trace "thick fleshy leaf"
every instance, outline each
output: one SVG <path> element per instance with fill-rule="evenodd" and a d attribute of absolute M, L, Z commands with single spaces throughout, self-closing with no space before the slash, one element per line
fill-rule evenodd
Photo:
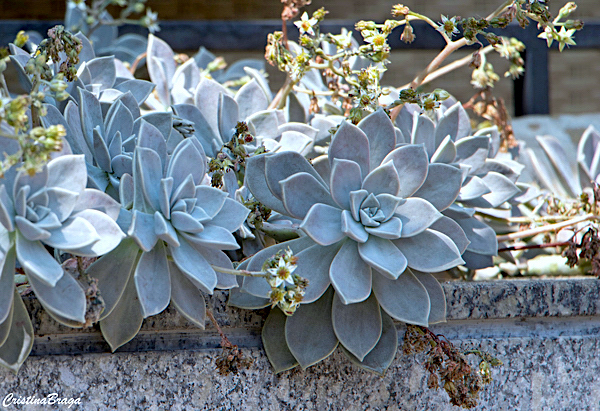
<path fill-rule="evenodd" d="M 463 254 L 463 258 L 465 262 L 465 266 L 472 270 L 476 270 L 491 267 L 493 266 L 493 259 L 492 255 L 487 255 L 471 252 L 467 249 Z"/>
<path fill-rule="evenodd" d="M 47 205 L 61 222 L 68 218 L 73 211 L 77 203 L 78 197 L 78 193 L 70 190 L 57 187 L 52 187 L 45 190 L 48 198 L 48 202 Z"/>
<path fill-rule="evenodd" d="M 159 129 L 152 124 L 144 120 L 140 121 L 140 128 L 138 134 L 138 146 L 148 148 L 157 153 L 159 158 L 161 159 L 161 166 L 158 170 L 162 177 L 162 172 L 167 156 L 167 150 L 165 137 Z M 201 163 L 197 164 L 201 166 Z"/>
<path fill-rule="evenodd" d="M 407 198 L 406 202 L 396 208 L 396 215 L 402 222 L 402 230 L 401 234 L 403 238 L 410 237 L 421 233 L 437 220 L 443 216 L 432 204 L 425 200 L 420 198 Z"/>
<path fill-rule="evenodd" d="M 397 196 L 400 191 L 400 179 L 392 162 L 389 162 L 377 167 L 366 176 L 362 184 L 361 188 L 375 195 L 382 194 L 389 194 L 395 196 Z"/>
<path fill-rule="evenodd" d="M 176 148 L 170 160 L 167 170 L 167 176 L 173 178 L 174 182 L 174 187 L 178 187 L 190 174 L 194 177 L 194 181 L 197 185 L 202 181 L 205 171 L 206 158 L 203 152 L 197 146 L 193 144 L 191 139 L 187 139 L 182 141 Z"/>
<path fill-rule="evenodd" d="M 78 323 L 81 327 L 85 323 L 86 303 L 86 297 L 84 291 L 76 280 L 69 273 L 64 273 L 54 286 L 50 286 L 40 280 L 31 274 L 25 266 L 25 271 L 28 277 L 29 282 L 36 296 L 46 311 L 57 321 L 62 322 L 63 319 L 68 321 L 67 325 L 73 326 L 72 322 Z"/>
<path fill-rule="evenodd" d="M 170 88 L 172 80 L 176 70 L 176 65 L 174 59 L 174 53 L 168 44 L 154 35 L 150 34 L 148 38 L 147 54 L 146 63 L 151 81 L 158 86 L 156 90 L 162 103 L 167 105 L 170 104 L 168 92 Z"/>
<path fill-rule="evenodd" d="M 414 194 L 415 197 L 419 197 L 425 199 L 440 211 L 444 210 L 454 202 L 460 193 L 462 181 L 462 174 L 460 170 L 453 166 L 442 164 L 429 164 L 427 178 L 419 189 Z"/>
<path fill-rule="evenodd" d="M 471 176 L 461 189 L 459 197 L 456 199 L 459 201 L 466 201 L 470 200 L 475 199 L 491 192 L 490 188 L 486 185 L 482 179 L 476 176 Z"/>
<path fill-rule="evenodd" d="M 85 63 L 91 75 L 91 79 L 94 84 L 101 84 L 101 89 L 109 87 L 113 85 L 116 78 L 116 70 L 113 56 L 108 56 L 104 57 L 97 57 Z"/>
<path fill-rule="evenodd" d="M 264 349 L 274 369 L 275 373 L 279 373 L 293 368 L 297 366 L 298 362 L 288 347 L 286 340 L 286 317 L 279 308 L 271 310 L 264 324 L 261 332 Z"/>
<path fill-rule="evenodd" d="M 282 197 L 285 208 L 292 217 L 303 219 L 312 207 L 318 203 L 335 207 L 336 205 L 326 187 L 319 182 L 313 175 L 305 172 L 300 172 L 291 176 L 280 182 Z"/>
<path fill-rule="evenodd" d="M 432 157 L 431 155 L 430 161 L 433 163 L 452 163 L 456 157 L 456 148 L 454 143 L 449 135 L 440 143 Z"/>
<path fill-rule="evenodd" d="M 369 298 L 362 302 L 348 305 L 344 304 L 336 294 L 334 297 L 332 307 L 332 324 L 337 338 L 344 347 L 361 361 L 375 346 L 380 338 L 382 330 L 382 319 L 378 301 L 372 293 Z"/>
<path fill-rule="evenodd" d="M 578 196 L 581 190 L 578 183 L 573 165 L 569 162 L 567 157 L 564 154 L 564 148 L 556 138 L 551 136 L 539 136 L 535 138 L 547 154 L 552 163 L 556 175 L 564 187 L 569 190 L 570 196 L 574 198 Z"/>
<path fill-rule="evenodd" d="M 434 153 L 436 149 L 435 134 L 435 125 L 432 120 L 425 115 L 415 112 L 413 122 L 413 127 L 411 137 L 411 144 L 419 145 L 423 144 L 428 157 L 431 157 Z"/>
<path fill-rule="evenodd" d="M 365 231 L 370 234 L 374 235 L 381 238 L 390 240 L 399 238 L 403 232 L 402 221 L 397 217 L 393 217 L 390 219 L 380 224 L 379 226 L 371 227 L 366 226 Z"/>
<path fill-rule="evenodd" d="M 61 267 L 45 248 L 39 241 L 30 241 L 25 238 L 17 231 L 16 234 L 16 255 L 22 267 L 27 270 L 28 274 L 33 276 L 51 287 L 55 286 L 63 275 L 63 271 Z"/>
<path fill-rule="evenodd" d="M 50 237 L 44 240 L 44 242 L 54 248 L 69 252 L 75 253 L 75 250 L 89 246 L 100 240 L 100 238 L 93 225 L 84 218 L 77 217 L 69 219 L 58 229 L 50 230 Z M 106 216 L 105 217 L 109 220 L 116 226 L 115 222 Z M 116 230 L 120 231 L 117 225 Z M 101 213 L 94 210 L 92 212 Z M 118 245 L 118 240 L 116 245 Z"/>
<path fill-rule="evenodd" d="M 46 230 L 39 226 L 20 216 L 16 216 L 15 221 L 16 227 L 23 237 L 30 241 L 45 240 L 50 237 L 51 234 Z"/>
<path fill-rule="evenodd" d="M 433 324 L 442 322 L 446 322 L 446 299 L 444 291 L 437 279 L 431 273 L 415 272 L 413 274 L 426 289 L 429 296 L 430 304 L 430 309 L 428 321 L 429 324 Z"/>
<path fill-rule="evenodd" d="M 284 152 L 271 155 L 265 156 L 265 163 L 264 172 L 268 186 L 271 191 L 277 198 L 282 199 L 283 195 L 283 189 L 280 183 L 288 178 L 297 174 L 303 173 L 311 175 L 323 188 L 328 186 L 326 183 L 303 156 L 298 153 L 292 152 Z"/>
<path fill-rule="evenodd" d="M 134 121 L 130 112 L 121 101 L 118 101 L 112 105 L 107 114 L 106 133 L 107 140 L 106 143 L 114 149 L 109 150 L 113 156 L 120 153 L 121 148 L 120 145 L 113 144 L 115 135 L 118 133 L 124 138 L 128 137 L 132 134 Z"/>
<path fill-rule="evenodd" d="M 11 329 L 12 325 L 13 310 L 13 303 L 15 295 L 15 288 L 13 284 L 12 284 L 6 289 L 9 293 L 9 297 L 2 303 L 7 305 L 6 313 L 5 317 L 1 323 L 0 321 L 0 348 L 6 342 L 10 334 Z M 7 301 L 10 304 L 6 304 Z"/>
<path fill-rule="evenodd" d="M 455 219 L 455 220 L 463 230 L 470 243 L 467 249 L 472 252 L 494 256 L 497 255 L 498 242 L 497 241 L 495 231 L 486 224 L 473 217 L 471 218 L 467 218 Z"/>
<path fill-rule="evenodd" d="M 10 331 L 4 342 L 0 347 L 0 365 L 4 366 L 16 374 L 21 366 L 28 357 L 33 345 L 34 339 L 34 330 L 26 308 L 15 288 L 13 297 L 15 302 L 10 324 Z"/>
<path fill-rule="evenodd" d="M 142 312 L 145 318 L 160 313 L 168 306 L 171 296 L 171 285 L 167 260 L 167 256 L 165 247 L 162 242 L 158 242 L 151 251 L 142 253 L 135 270 L 134 275 L 134 279 Z"/>
<path fill-rule="evenodd" d="M 184 232 L 180 232 L 181 236 L 186 238 L 192 245 L 197 245 L 211 249 L 230 250 L 238 249 L 239 246 L 234 236 L 227 230 L 219 226 L 210 224 L 206 224 L 202 232 L 192 234 Z"/>
<path fill-rule="evenodd" d="M 279 136 L 278 131 L 279 126 L 283 120 L 276 110 L 264 110 L 253 114 L 253 115 L 246 119 L 246 121 L 250 129 L 254 128 L 256 136 L 260 138 L 269 138 L 274 139 Z"/>
<path fill-rule="evenodd" d="M 235 100 L 227 94 L 221 94 L 219 101 L 218 115 L 219 121 L 219 130 L 221 137 L 224 141 L 230 141 L 236 131 L 236 125 L 240 118 L 239 115 L 239 108 Z"/>
<path fill-rule="evenodd" d="M 343 244 L 341 249 L 336 255 L 330 267 L 330 280 L 336 291 L 344 304 L 350 304 L 363 301 L 368 298 L 371 292 L 371 286 L 372 276 L 371 267 L 361 258 L 357 247 L 357 243 L 351 240 L 346 240 Z"/>
<path fill-rule="evenodd" d="M 142 185 L 142 191 L 145 199 L 152 208 L 153 211 L 160 210 L 160 205 L 159 201 L 160 193 L 160 181 L 163 176 L 162 165 L 160 157 L 156 152 L 150 149 L 138 146 L 135 152 L 136 170 L 139 177 L 139 181 Z"/>
<path fill-rule="evenodd" d="M 240 111 L 240 119 L 245 119 L 256 112 L 267 109 L 269 103 L 268 99 L 260 85 L 253 79 L 240 88 L 240 90 L 236 93 L 235 100 L 238 103 Z"/>
<path fill-rule="evenodd" d="M 136 336 L 141 327 L 144 318 L 135 287 L 133 276 L 131 276 L 119 301 L 110 314 L 100 321 L 100 329 L 104 338 L 110 346 L 113 352 Z"/>
<path fill-rule="evenodd" d="M 156 86 L 156 85 L 151 82 L 143 80 L 135 79 L 131 79 L 122 82 L 115 86 L 114 88 L 124 93 L 129 92 L 133 95 L 138 104 L 142 104 L 145 101 Z"/>
<path fill-rule="evenodd" d="M 351 361 L 360 367 L 369 371 L 374 372 L 383 377 L 395 358 L 398 344 L 398 333 L 395 325 L 391 317 L 381 309 L 382 327 L 381 336 L 377 344 L 365 357 L 362 362 L 342 346 L 342 350 Z"/>
<path fill-rule="evenodd" d="M 169 262 L 169 270 L 171 278 L 171 301 L 177 309 L 185 318 L 204 330 L 206 317 L 206 303 L 202 294 L 198 289 L 177 267 L 174 263 Z"/>
<path fill-rule="evenodd" d="M 459 265 L 464 263 L 461 257 L 461 254 L 456 245 L 449 237 L 442 233 L 428 229 L 423 232 L 413 237 L 397 239 L 393 241 L 406 257 L 408 261 L 408 266 L 416 270 L 427 272 L 439 272 Z M 428 251 L 424 255 L 424 250 Z"/>
<path fill-rule="evenodd" d="M 405 198 L 409 197 L 418 190 L 425 181 L 428 173 L 429 162 L 423 146 L 411 145 L 407 145 L 397 148 L 384 158 L 383 163 L 391 161 L 396 169 L 400 182 L 400 189 L 398 196 Z"/>
<path fill-rule="evenodd" d="M 211 224 L 219 226 L 231 232 L 232 232 L 240 228 L 245 221 L 250 211 L 249 209 L 242 204 L 229 198 L 226 198 L 225 202 L 218 214 L 213 217 Z"/>
<path fill-rule="evenodd" d="M 370 162 L 372 168 L 382 163 L 383 158 L 395 148 L 396 144 L 396 136 L 394 127 L 388 115 L 380 108 L 374 113 L 366 117 L 359 122 L 358 126 L 365 134 L 369 140 L 370 156 Z"/>
<path fill-rule="evenodd" d="M 221 94 L 227 94 L 227 90 L 219 83 L 209 78 L 203 77 L 195 90 L 194 101 L 195 106 L 199 108 L 201 112 L 208 122 L 213 130 L 218 134 L 218 104 Z"/>
<path fill-rule="evenodd" d="M 330 166 L 333 166 L 334 159 L 344 159 L 356 162 L 360 167 L 363 179 L 371 171 L 370 164 L 370 158 L 369 141 L 364 132 L 346 120 L 340 126 L 332 139 L 329 149 L 329 158 Z"/>
<path fill-rule="evenodd" d="M 87 270 L 88 275 L 98 280 L 98 286 L 102 291 L 102 296 L 105 303 L 105 307 L 100 319 L 101 320 L 109 315 L 122 297 L 126 286 L 135 269 L 138 258 L 141 253 L 140 249 L 132 239 L 128 238 L 121 242 L 119 246 L 109 253 L 94 262 Z"/>
<path fill-rule="evenodd" d="M 180 238 L 180 247 L 170 247 L 171 254 L 175 263 L 179 269 L 203 291 L 212 295 L 214 289 L 217 284 L 217 277 L 215 271 L 201 253 L 194 249 L 192 245 L 184 238 Z"/>
<path fill-rule="evenodd" d="M 116 221 L 119 215 L 121 205 L 116 201 L 104 193 L 94 189 L 86 189 L 77 197 L 77 201 L 72 211 L 72 215 L 88 209 L 98 210 L 105 214 L 111 219 Z"/>
<path fill-rule="evenodd" d="M 0 252 L 2 255 L 0 277 L 0 324 L 4 323 L 8 317 L 13 305 L 14 281 L 16 254 L 14 246 L 7 250 L 3 250 Z M 2 334 L 0 330 L 0 346 L 2 343 Z"/>
<path fill-rule="evenodd" d="M 427 290 L 418 280 L 409 268 L 398 279 L 392 280 L 380 275 L 373 276 L 373 291 L 380 305 L 390 316 L 396 320 L 418 325 L 428 326 L 428 321 L 430 310 L 430 300 Z"/>
<path fill-rule="evenodd" d="M 521 191 L 510 179 L 496 172 L 488 172 L 482 179 L 487 186 L 492 190 L 492 192 L 483 196 L 484 199 L 490 203 L 492 207 L 496 207 L 509 200 Z"/>
<path fill-rule="evenodd" d="M 369 235 L 362 224 L 354 219 L 351 213 L 347 210 L 343 210 L 341 217 L 341 232 L 353 240 L 359 243 L 363 243 L 369 239 Z"/>
<path fill-rule="evenodd" d="M 248 309 L 261 309 L 271 305 L 270 299 L 266 298 L 257 297 L 244 291 L 239 288 L 234 288 L 229 291 L 228 305 L 239 308 Z M 264 331 L 264 325 L 263 328 Z"/>
<path fill-rule="evenodd" d="M 0 187 L 0 224 L 9 231 L 14 231 L 14 220 L 15 212 L 12 199 L 10 198 L 6 188 L 3 183 Z"/>
<path fill-rule="evenodd" d="M 310 150 L 309 146 L 313 141 L 307 136 L 305 134 L 293 131 L 284 131 L 279 141 L 281 147 L 278 151 L 291 151 L 298 152 L 304 155 L 306 155 Z"/>
<path fill-rule="evenodd" d="M 223 289 L 231 289 L 239 286 L 235 275 L 224 273 L 220 271 L 217 271 L 217 267 L 225 268 L 230 270 L 234 268 L 230 258 L 223 251 L 211 249 L 212 248 L 195 247 L 201 253 L 208 263 L 212 265 L 217 276 L 217 283 L 216 288 Z"/>
<path fill-rule="evenodd" d="M 161 213 L 157 211 L 154 215 L 154 231 L 159 239 L 163 240 L 168 244 L 174 247 L 179 247 L 180 243 L 179 242 L 177 233 L 174 228 L 171 222 L 167 221 Z"/>
<path fill-rule="evenodd" d="M 454 105 L 444 112 L 443 116 L 439 120 L 435 132 L 436 148 L 448 135 L 452 141 L 456 141 L 457 139 L 468 135 L 470 130 L 470 125 L 468 121 L 464 122 L 465 116 L 468 120 L 468 116 L 461 104 L 457 102 Z M 465 130 L 466 126 L 468 126 L 469 130 Z"/>
<path fill-rule="evenodd" d="M 380 238 L 376 236 L 370 236 L 366 242 L 358 245 L 358 250 L 362 259 L 373 268 L 391 279 L 396 279 L 403 273 L 407 266 L 407 259 L 397 247 L 389 240 Z"/>
<path fill-rule="evenodd" d="M 331 171 L 330 187 L 332 199 L 342 208 L 348 210 L 350 209 L 350 200 L 349 196 L 351 191 L 356 191 L 361 189 L 362 181 L 360 166 L 356 162 L 342 159 L 334 159 Z"/>
<path fill-rule="evenodd" d="M 343 239 L 344 235 L 341 230 L 342 223 L 341 218 L 341 209 L 324 204 L 315 204 L 309 210 L 300 227 L 317 243 L 324 246 L 333 244 Z"/>
<path fill-rule="evenodd" d="M 212 219 L 217 215 L 224 205 L 226 201 L 228 195 L 224 191 L 208 186 L 196 186 L 196 194 L 195 198 L 198 200 L 198 204 L 208 217 Z"/>
<path fill-rule="evenodd" d="M 246 160 L 246 170 L 244 184 L 254 196 L 257 199 L 263 204 L 275 211 L 281 213 L 287 213 L 280 198 L 276 197 L 272 192 L 267 183 L 265 168 L 266 164 L 265 160 L 268 155 L 258 155 L 256 156 L 252 156 Z"/>
<path fill-rule="evenodd" d="M 312 246 L 296 254 L 298 258 L 298 264 L 294 274 L 304 278 L 308 280 L 309 285 L 306 289 L 302 304 L 312 303 L 322 296 L 327 289 L 330 283 L 329 274 L 329 270 L 332 262 L 340 248 L 340 244 L 336 244 L 325 247 L 318 245 Z"/>
<path fill-rule="evenodd" d="M 81 122 L 81 127 L 87 144 L 91 151 L 93 147 L 93 131 L 96 127 L 100 127 L 100 135 L 105 135 L 104 130 L 104 122 L 100 103 L 96 97 L 89 91 L 79 88 L 79 111 Z"/>
<path fill-rule="evenodd" d="M 441 232 L 451 238 L 458 248 L 461 254 L 466 250 L 470 242 L 466 235 L 464 231 L 458 223 L 452 219 L 446 216 L 442 216 L 441 218 L 432 224 L 429 228 Z"/>
<path fill-rule="evenodd" d="M 130 227 L 127 232 L 128 235 L 135 240 L 139 247 L 144 251 L 149 252 L 154 246 L 158 239 L 156 234 L 154 231 L 154 218 L 153 214 L 148 214 L 137 211 L 139 210 L 134 210 Z"/>
<path fill-rule="evenodd" d="M 56 187 L 72 191 L 76 193 L 80 193 L 86 188 L 87 178 L 85 159 L 83 155 L 66 155 L 55 158 L 47 164 L 48 172 L 47 188 Z"/>
<path fill-rule="evenodd" d="M 290 351 L 303 369 L 304 369 L 320 361 L 329 356 L 337 347 L 338 341 L 333 329 L 332 320 L 332 310 L 333 290 L 328 289 L 320 299 L 310 304 L 301 305 L 292 316 L 288 317 L 285 324 L 285 338 Z"/>
<path fill-rule="evenodd" d="M 477 172 L 478 169 L 484 165 L 486 159 L 488 158 L 490 146 L 490 138 L 486 136 L 474 136 L 461 139 L 455 143 L 457 153 L 456 162 L 465 165 L 471 166 L 473 172 Z"/>

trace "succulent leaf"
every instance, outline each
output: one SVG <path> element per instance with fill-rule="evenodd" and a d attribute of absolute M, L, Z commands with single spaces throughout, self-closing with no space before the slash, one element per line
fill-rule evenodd
<path fill-rule="evenodd" d="M 313 303 L 300 306 L 297 310 L 294 315 L 287 318 L 285 324 L 285 339 L 290 351 L 303 369 L 304 369 L 320 361 L 327 357 L 334 351 L 338 344 L 338 340 L 335 334 L 332 324 L 332 309 L 333 291 L 330 289 L 324 293 L 322 297 Z M 313 337 L 318 335 L 318 339 Z"/>
<path fill-rule="evenodd" d="M 266 319 L 261 332 L 264 349 L 276 373 L 279 373 L 293 368 L 297 366 L 298 362 L 288 347 L 286 339 L 285 327 L 286 321 L 286 316 L 278 309 L 272 309 Z"/>
<path fill-rule="evenodd" d="M 372 293 L 369 298 L 362 302 L 348 305 L 344 304 L 336 294 L 333 299 L 332 310 L 332 322 L 336 337 L 344 347 L 361 361 L 375 347 L 381 336 L 382 328 L 382 319 L 378 301 Z"/>

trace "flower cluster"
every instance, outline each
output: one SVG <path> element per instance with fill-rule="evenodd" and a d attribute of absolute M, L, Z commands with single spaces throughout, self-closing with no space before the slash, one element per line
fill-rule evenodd
<path fill-rule="evenodd" d="M 271 302 L 271 307 L 279 306 L 282 311 L 288 316 L 294 313 L 303 299 L 305 293 L 305 289 L 308 285 L 308 281 L 294 273 L 297 267 L 297 262 L 298 258 L 294 255 L 292 250 L 288 248 L 285 252 L 278 252 L 270 259 L 266 261 L 263 267 L 267 274 L 267 281 L 271 287 L 269 298 Z"/>

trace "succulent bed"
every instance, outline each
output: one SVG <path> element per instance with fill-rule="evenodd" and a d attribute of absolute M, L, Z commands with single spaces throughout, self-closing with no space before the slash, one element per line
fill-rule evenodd
<path fill-rule="evenodd" d="M 355 24 L 363 45 L 350 32 L 320 33 L 326 10 L 299 14 L 306 1 L 283 0 L 282 21 L 293 20 L 300 33 L 298 43 L 288 39 L 286 30 L 268 35 L 265 60 L 287 74 L 279 91 L 271 92 L 262 60 L 243 60 L 229 66 L 203 48 L 194 56 L 178 55 L 157 34 L 156 15 L 141 1 L 86 2 L 69 0 L 66 21 L 46 34 L 20 33 L 0 59 L 0 142 L 4 153 L 0 194 L 0 364 L 16 372 L 28 356 L 34 340 L 33 327 L 21 296 L 32 292 L 53 319 L 73 328 L 97 325 L 113 351 L 136 336 L 144 319 L 160 313 L 171 303 L 185 318 L 203 329 L 208 316 L 204 295 L 229 289 L 229 305 L 247 309 L 271 308 L 262 332 L 264 348 L 276 372 L 313 365 L 339 348 L 358 366 L 383 374 L 394 359 L 399 343 L 394 320 L 408 324 L 407 340 L 422 349 L 438 346 L 460 369 L 444 376 L 453 383 L 444 385 L 455 405 L 472 406 L 496 359 L 480 352 L 480 368 L 471 367 L 462 353 L 430 332 L 428 326 L 446 319 L 446 302 L 439 278 L 471 278 L 489 270 L 507 275 L 521 274 L 529 259 L 547 257 L 563 259 L 581 273 L 600 274 L 598 227 L 600 135 L 594 128 L 587 129 L 579 145 L 576 164 L 568 163 L 555 138 L 538 137 L 544 156 L 537 156 L 514 136 L 503 101 L 492 96 L 493 86 L 499 78 L 485 56 L 496 51 L 511 62 L 507 76 L 517 77 L 523 72 L 522 43 L 489 32 L 512 22 L 539 24 L 541 38 L 562 48 L 575 44 L 572 36 L 583 24 L 567 18 L 576 6 L 568 2 L 554 18 L 544 1 L 505 0 L 487 19 L 443 17 L 440 23 L 398 4 L 392 8 L 393 18 L 381 24 L 364 20 Z M 400 31 L 403 41 L 412 42 L 414 20 L 425 21 L 443 37 L 447 46 L 410 84 L 396 88 L 382 85 L 389 53 L 388 36 Z M 463 105 L 442 89 L 428 90 L 428 83 L 453 68 L 471 63 L 475 97 Z M 131 35 L 116 37 L 116 24 L 144 24 L 151 32 L 147 38 Z M 471 56 L 450 67 L 441 65 L 446 57 L 466 45 L 477 46 Z M 119 18 L 112 18 L 105 9 L 111 2 L 123 8 Z M 533 179 L 521 182 L 520 175 L 526 166 Z M 10 71 L 19 82 L 7 83 L 3 71 Z M 461 383 L 466 392 L 451 390 Z M 143 65 L 148 78 L 139 78 Z"/>

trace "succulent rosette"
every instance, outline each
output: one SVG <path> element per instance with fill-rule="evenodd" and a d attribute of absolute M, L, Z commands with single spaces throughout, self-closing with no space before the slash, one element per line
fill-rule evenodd
<path fill-rule="evenodd" d="M 404 106 L 396 120 L 400 144 L 423 144 L 430 162 L 434 164 L 451 164 L 459 167 L 463 174 L 462 186 L 458 197 L 453 205 L 444 210 L 443 214 L 451 218 L 460 225 L 470 242 L 463 256 L 467 266 L 472 269 L 484 268 L 492 265 L 493 256 L 497 255 L 498 244 L 495 231 L 480 219 L 473 217 L 476 211 L 486 214 L 494 214 L 522 190 L 515 184 L 524 166 L 509 158 L 503 157 L 499 154 L 500 141 L 497 127 L 486 128 L 472 133 L 468 115 L 460 103 L 450 100 L 433 112 L 431 117 L 421 111 L 416 105 L 408 104 Z"/>
<path fill-rule="evenodd" d="M 137 139 L 145 124 L 150 124 L 162 133 L 170 151 L 183 139 L 182 135 L 173 128 L 172 114 L 164 112 L 158 112 L 141 115 L 137 100 L 128 92 L 117 97 L 115 101 L 109 103 L 100 101 L 92 92 L 79 88 L 77 92 L 79 102 L 69 101 L 62 114 L 55 106 L 46 105 L 47 114 L 43 119 L 46 126 L 57 124 L 64 125 L 66 132 L 66 139 L 72 151 L 77 154 L 84 154 L 88 173 L 88 187 L 95 188 L 108 193 L 115 199 L 119 199 L 119 184 L 123 174 L 132 174 L 133 154 Z"/>
<path fill-rule="evenodd" d="M 216 271 L 213 267 L 233 268 L 230 260 L 222 250 L 238 249 L 238 244 L 232 233 L 240 228 L 250 211 L 220 190 L 201 184 L 205 177 L 207 162 L 202 146 L 195 138 L 185 139 L 177 145 L 171 156 L 167 156 L 167 145 L 161 132 L 146 122 L 146 126 L 140 134 L 133 158 L 133 177 L 127 174 L 122 177 L 120 187 L 122 209 L 118 221 L 128 236 L 119 247 L 94 263 L 89 269 L 89 274 L 98 279 L 106 305 L 100 324 L 103 335 L 114 350 L 136 335 L 144 318 L 160 313 L 171 301 L 181 314 L 200 327 L 204 327 L 205 303 L 201 292 L 212 293 L 215 288 L 227 289 L 237 286 L 234 276 Z"/>
<path fill-rule="evenodd" d="M 256 254 L 247 265 L 248 270 L 258 270 L 267 258 L 288 247 L 299 258 L 295 274 L 309 281 L 304 298 L 294 315 L 285 319 L 274 309 L 265 326 L 263 336 L 265 347 L 274 366 L 279 371 L 299 364 L 306 367 L 328 356 L 340 342 L 349 355 L 365 367 L 383 372 L 395 354 L 397 341 L 391 337 L 392 319 L 423 325 L 445 320 L 445 299 L 443 291 L 431 273 L 440 272 L 464 263 L 461 257 L 469 242 L 458 224 L 442 214 L 456 199 L 461 189 L 462 173 L 455 165 L 430 164 L 424 146 L 410 144 L 396 147 L 396 132 L 391 121 L 382 109 L 355 125 L 344 121 L 333 137 L 327 156 L 316 158 L 313 166 L 298 153 L 288 152 L 254 156 L 247 162 L 246 185 L 256 198 L 268 207 L 284 215 L 301 220 L 302 237 L 270 247 Z M 260 278 L 244 278 L 242 290 L 231 295 L 231 304 L 243 307 L 269 305 L 270 286 Z"/>
<path fill-rule="evenodd" d="M 107 253 L 117 247 L 124 235 L 115 221 L 119 215 L 120 205 L 106 194 L 94 189 L 86 189 L 86 168 L 83 155 L 64 155 L 52 160 L 38 173 L 32 176 L 25 171 L 15 171 L 14 167 L 6 173 L 0 185 L 0 256 L 2 267 L 0 275 L 0 363 L 16 371 L 28 354 L 33 340 L 33 332 L 30 320 L 14 285 L 15 266 L 18 261 L 26 276 L 29 284 L 43 307 L 54 319 L 69 326 L 80 327 L 86 322 L 86 297 L 84 291 L 74 277 L 64 271 L 59 262 L 49 253 L 46 246 L 78 256 L 94 257 Z"/>
<path fill-rule="evenodd" d="M 555 136 L 537 136 L 536 139 L 542 150 L 535 151 L 529 147 L 526 151 L 526 158 L 531 166 L 534 179 L 538 185 L 563 199 L 578 199 L 585 188 L 592 188 L 594 183 L 600 185 L 600 134 L 594 126 L 590 125 L 581 136 L 577 148 L 577 157 L 576 162 L 565 155 L 563 145 Z"/>

